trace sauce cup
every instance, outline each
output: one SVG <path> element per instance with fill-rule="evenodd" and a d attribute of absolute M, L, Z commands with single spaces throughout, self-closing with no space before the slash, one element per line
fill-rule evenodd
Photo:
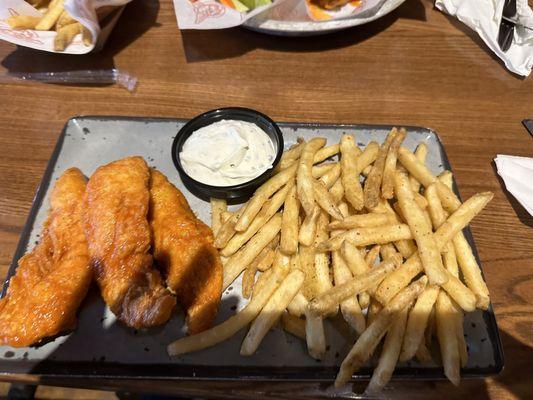
<path fill-rule="evenodd" d="M 267 116 L 255 110 L 245 108 L 234 107 L 230 108 L 222 108 L 209 111 L 199 115 L 188 122 L 180 129 L 173 142 L 172 149 L 172 160 L 184 184 L 192 193 L 201 198 L 207 200 L 211 197 L 237 201 L 242 200 L 250 197 L 258 187 L 271 177 L 282 156 L 284 144 L 282 132 L 274 121 Z M 233 120 L 249 122 L 255 124 L 267 134 L 272 142 L 275 150 L 275 156 L 272 167 L 268 169 L 257 177 L 236 185 L 230 186 L 215 186 L 203 183 L 190 176 L 185 170 L 180 159 L 180 153 L 186 140 L 196 131 L 201 128 L 222 120 Z"/>

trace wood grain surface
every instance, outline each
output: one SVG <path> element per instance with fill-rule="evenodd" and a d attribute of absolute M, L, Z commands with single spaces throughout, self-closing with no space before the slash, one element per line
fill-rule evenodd
<path fill-rule="evenodd" d="M 533 78 L 523 79 L 508 72 L 500 61 L 491 54 L 479 38 L 460 23 L 434 9 L 431 1 L 409 0 L 393 13 L 368 25 L 320 37 L 298 38 L 272 37 L 238 28 L 221 31 L 178 31 L 171 1 L 135 0 L 126 8 L 102 53 L 83 56 L 48 54 L 0 42 L 0 72 L 36 72 L 117 67 L 137 76 L 140 82 L 134 95 L 116 86 L 95 87 L 1 83 L 0 89 L 0 276 L 5 276 L 31 204 L 34 193 L 61 129 L 68 117 L 86 114 L 145 116 L 188 117 L 219 106 L 242 106 L 258 109 L 276 120 L 345 123 L 379 123 L 429 126 L 438 132 L 445 146 L 463 197 L 487 190 L 495 191 L 495 198 L 473 223 L 472 228 L 490 290 L 502 337 L 506 363 L 504 372 L 489 379 L 464 381 L 458 389 L 447 382 L 392 382 L 384 393 L 386 398 L 474 398 L 515 399 L 530 397 L 533 390 L 531 362 L 533 351 L 533 219 L 505 190 L 495 170 L 493 159 L 498 153 L 533 157 L 533 139 L 522 127 L 521 120 L 533 117 Z M 210 397 L 241 398 L 312 398 L 322 396 L 317 385 L 291 384 L 132 382 L 103 382 L 93 389 L 124 389 Z M 47 384 L 85 386 L 83 382 L 54 382 Z M 365 384 L 356 384 L 354 388 L 360 392 Z"/>

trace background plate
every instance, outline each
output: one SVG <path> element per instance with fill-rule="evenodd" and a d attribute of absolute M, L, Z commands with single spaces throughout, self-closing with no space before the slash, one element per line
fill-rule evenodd
<path fill-rule="evenodd" d="M 58 338 L 37 348 L 14 349 L 6 346 L 0 348 L 0 372 L 6 380 L 14 374 L 39 375 L 44 377 L 143 378 L 177 379 L 194 378 L 215 380 L 226 379 L 289 380 L 331 381 L 335 377 L 338 366 L 355 340 L 332 323 L 325 324 L 329 346 L 324 362 L 317 362 L 308 356 L 303 342 L 278 328 L 267 334 L 256 355 L 242 358 L 239 354 L 240 344 L 246 332 L 242 331 L 229 340 L 215 347 L 180 357 L 170 358 L 166 352 L 166 345 L 185 334 L 182 315 L 176 314 L 166 326 L 143 331 L 134 330 L 117 323 L 99 296 L 98 291 L 93 288 L 80 309 L 78 327 L 72 334 Z M 36 195 L 27 223 L 23 231 L 8 277 L 14 274 L 18 259 L 38 241 L 42 224 L 47 214 L 49 192 L 58 176 L 67 168 L 77 166 L 89 177 L 98 166 L 129 155 L 142 155 L 148 163 L 163 172 L 183 193 L 200 218 L 209 223 L 209 204 L 191 195 L 184 187 L 172 163 L 170 151 L 173 139 L 185 121 L 172 119 L 115 117 L 77 117 L 68 121 L 58 142 Z M 503 356 L 494 314 L 492 308 L 484 312 L 478 310 L 465 317 L 465 334 L 470 356 L 462 375 L 466 377 L 485 376 L 499 372 L 503 366 Z M 310 138 L 319 134 L 336 143 L 344 131 L 355 134 L 359 146 L 365 146 L 371 139 L 382 143 L 391 126 L 349 125 L 329 125 L 281 123 L 286 148 L 295 143 L 297 137 Z M 438 136 L 430 129 L 407 126 L 408 132 L 404 145 L 412 149 L 422 140 L 428 144 L 427 165 L 436 174 L 450 167 Z M 395 377 L 442 379 L 442 369 L 434 365 L 420 365 L 414 362 L 399 365 L 395 372 Z M 238 280 L 224 292 L 217 322 L 221 322 L 245 305 Z M 368 377 L 371 369 L 367 367 L 358 372 L 357 377 Z M 477 256 L 469 229 L 465 233 Z"/>
<path fill-rule="evenodd" d="M 284 36 L 309 36 L 325 34 L 360 25 L 373 21 L 393 11 L 402 4 L 406 0 L 384 0 L 375 7 L 356 16 L 350 18 L 327 21 L 293 20 L 288 21 L 283 19 L 288 15 L 305 15 L 305 2 L 302 0 L 285 0 L 283 3 L 260 14 L 246 21 L 242 26 L 252 30 L 273 35 Z"/>

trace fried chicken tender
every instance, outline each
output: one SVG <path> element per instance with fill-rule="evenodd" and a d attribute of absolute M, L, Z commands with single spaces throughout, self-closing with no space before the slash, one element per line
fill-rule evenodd
<path fill-rule="evenodd" d="M 132 328 L 143 328 L 164 324 L 170 317 L 176 300 L 165 287 L 159 273 L 153 266 L 153 259 L 150 253 L 151 233 L 147 218 L 149 201 L 149 185 L 150 175 L 148 167 L 144 159 L 140 157 L 128 157 L 100 167 L 95 172 L 89 180 L 84 200 L 84 225 L 89 247 L 90 261 L 103 298 L 113 313 L 122 321 Z"/>
<path fill-rule="evenodd" d="M 21 258 L 15 275 L 11 278 L 6 296 L 0 300 L 0 345 L 9 345 L 15 347 L 23 347 L 38 343 L 44 338 L 51 337 L 75 328 L 77 310 L 86 295 L 92 279 L 87 243 L 83 230 L 81 218 L 82 201 L 86 186 L 86 179 L 78 168 L 72 168 L 65 171 L 57 181 L 51 195 L 51 208 L 47 219 L 44 224 L 41 241 L 32 251 Z"/>
<path fill-rule="evenodd" d="M 217 313 L 221 297 L 223 273 L 220 257 L 213 245 L 214 238 L 211 229 L 195 216 L 182 193 L 168 181 L 164 175 L 156 170 L 152 169 L 151 173 L 149 221 L 153 232 L 153 251 L 155 260 L 163 270 L 166 277 L 167 286 L 176 294 L 178 302 L 187 312 L 187 324 L 189 333 L 194 334 L 202 331 L 210 327 Z"/>

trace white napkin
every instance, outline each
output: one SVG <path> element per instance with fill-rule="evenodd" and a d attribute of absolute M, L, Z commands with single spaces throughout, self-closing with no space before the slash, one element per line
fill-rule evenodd
<path fill-rule="evenodd" d="M 533 30 L 527 30 L 524 26 L 533 28 L 533 12 L 529 6 L 527 0 L 517 0 L 517 13 L 516 18 L 521 26 L 515 26 L 513 42 L 507 52 L 503 52 L 498 45 L 498 34 L 503 10 L 504 0 L 436 0 L 435 6 L 440 10 L 458 18 L 462 22 L 477 32 L 486 44 L 496 55 L 502 59 L 509 70 L 523 76 L 528 76 L 533 66 Z"/>
<path fill-rule="evenodd" d="M 494 161 L 497 167 L 498 174 L 501 176 L 507 189 L 533 217 L 533 158 L 504 155 L 498 154 Z"/>

